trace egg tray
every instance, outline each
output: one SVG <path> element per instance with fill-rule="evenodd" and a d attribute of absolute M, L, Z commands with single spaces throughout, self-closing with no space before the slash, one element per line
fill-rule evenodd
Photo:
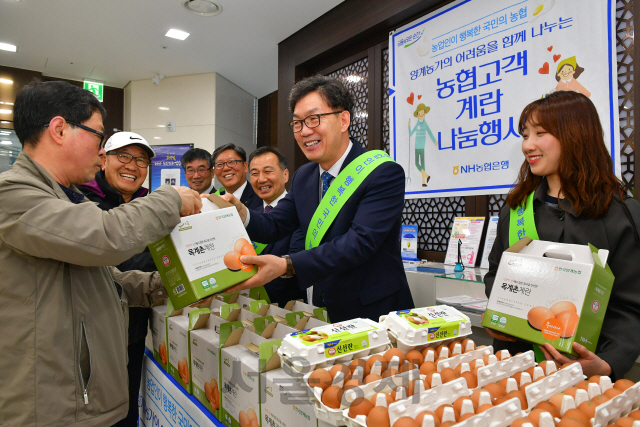
<path fill-rule="evenodd" d="M 472 334 L 471 322 L 469 317 L 452 307 L 446 306 L 449 309 L 455 310 L 457 315 L 467 320 L 461 321 L 459 327 L 457 337 L 438 340 L 429 340 L 429 328 L 417 329 L 413 328 L 408 325 L 408 321 L 398 315 L 397 312 L 392 312 L 387 315 L 380 316 L 380 324 L 386 328 L 393 341 L 395 341 L 397 347 L 405 353 L 420 346 L 425 346 L 436 343 L 440 344 L 446 342 L 450 342 Z"/>
<path fill-rule="evenodd" d="M 303 344 L 295 337 L 288 335 L 282 340 L 282 344 L 278 350 L 278 354 L 283 362 L 288 364 L 297 372 L 303 372 L 307 366 L 312 370 L 321 367 L 331 366 L 338 363 L 345 363 L 349 362 L 355 358 L 361 358 L 368 355 L 382 352 L 391 347 L 391 343 L 387 332 L 382 325 L 368 319 L 353 319 L 349 321 L 359 320 L 368 323 L 377 330 L 369 331 L 368 336 L 369 342 L 367 347 L 361 350 L 355 351 L 339 356 L 328 358 L 325 354 L 325 343 L 321 343 L 307 346 Z M 306 363 L 301 363 L 302 359 Z"/>
<path fill-rule="evenodd" d="M 458 398 L 462 396 L 470 396 L 470 391 L 466 386 L 466 382 L 463 377 L 432 389 L 426 390 L 421 393 L 393 403 L 389 407 L 389 414 L 392 426 L 397 419 L 407 415 L 413 418 L 422 411 L 427 410 L 434 410 L 439 406 L 445 404 L 451 404 Z M 367 427 L 366 421 L 367 417 L 363 415 L 352 418 L 348 417 L 349 407 L 343 411 L 343 417 L 349 427 Z"/>
<path fill-rule="evenodd" d="M 391 383 L 395 386 L 406 385 L 412 380 L 421 378 L 418 368 L 410 371 L 405 372 L 377 381 L 357 387 L 362 391 L 362 394 L 356 392 L 352 393 L 346 392 L 343 400 L 350 399 L 347 401 L 351 402 L 363 394 L 365 398 L 370 398 L 376 393 L 386 390 L 391 391 Z M 311 374 L 310 372 L 303 377 L 304 384 L 314 406 L 314 412 L 317 418 L 333 426 L 345 426 L 345 421 L 343 415 L 344 410 L 349 410 L 342 405 L 339 409 L 328 408 L 322 401 L 322 396 L 323 390 L 319 387 L 312 388 L 308 383 L 308 379 Z M 324 368 L 328 370 L 331 368 Z"/>
<path fill-rule="evenodd" d="M 511 425 L 514 421 L 522 416 L 521 401 L 516 397 L 495 406 L 482 413 L 474 415 L 468 419 L 456 424 L 456 427 L 506 427 Z"/>
<path fill-rule="evenodd" d="M 510 377 L 516 373 L 527 369 L 536 365 L 534 352 L 531 350 L 525 353 L 513 356 L 507 359 L 479 368 L 477 374 L 478 388 L 481 388 L 488 384 L 500 381 L 501 379 Z"/>
<path fill-rule="evenodd" d="M 631 411 L 636 409 L 640 404 L 640 381 L 625 391 L 621 394 L 606 402 L 600 405 L 596 408 L 595 415 L 592 421 L 593 427 L 604 427 L 614 422 L 622 416 L 626 416 Z"/>
<path fill-rule="evenodd" d="M 357 356 L 346 360 L 341 357 L 339 360 L 329 359 L 322 363 L 303 365 L 299 363 L 294 364 L 290 361 L 293 359 L 286 359 L 278 352 L 283 366 L 287 366 L 287 368 L 290 372 L 290 376 L 300 375 L 303 376 L 308 374 L 319 368 L 325 369 L 329 369 L 336 364 L 347 364 L 353 360 L 357 359 L 361 359 L 365 360 L 370 357 L 376 354 L 382 355 L 389 349 L 393 348 L 391 344 L 388 344 L 380 347 L 371 348 L 369 352 L 361 352 L 357 354 L 352 354 L 352 356 Z"/>
<path fill-rule="evenodd" d="M 456 355 L 443 360 L 438 361 L 437 366 L 437 371 L 440 372 L 446 368 L 454 368 L 463 363 L 469 363 L 474 360 L 481 359 L 485 356 L 488 356 L 494 354 L 493 348 L 491 345 L 486 347 L 478 348 L 475 350 L 469 352 Z"/>
<path fill-rule="evenodd" d="M 528 406 L 527 413 L 529 412 L 539 403 L 547 400 L 556 393 L 560 393 L 584 380 L 584 377 L 581 365 L 577 362 L 567 367 L 559 370 L 554 374 L 547 376 L 541 380 L 528 384 L 524 390 Z"/>

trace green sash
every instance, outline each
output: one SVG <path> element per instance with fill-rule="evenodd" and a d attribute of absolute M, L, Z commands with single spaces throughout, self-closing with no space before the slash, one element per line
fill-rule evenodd
<path fill-rule="evenodd" d="M 254 242 L 252 240 L 252 244 L 257 255 L 260 255 L 266 247 L 268 245 L 262 243 Z M 222 187 L 221 186 L 214 194 L 221 196 L 221 191 L 227 191 Z"/>
<path fill-rule="evenodd" d="M 326 232 L 333 222 L 344 205 L 367 176 L 376 168 L 381 164 L 393 160 L 388 154 L 380 150 L 373 150 L 362 154 L 343 169 L 336 178 L 323 197 L 312 218 L 306 234 L 305 245 L 305 249 L 309 249 L 317 247 L 321 242 Z"/>
<path fill-rule="evenodd" d="M 526 236 L 534 240 L 539 240 L 535 223 L 533 205 L 534 191 L 527 198 L 525 207 L 520 206 L 516 209 L 511 209 L 510 215 L 509 234 L 509 246 L 513 245 Z M 544 355 L 537 345 L 532 345 L 535 354 L 536 362 L 540 362 L 546 359 Z"/>

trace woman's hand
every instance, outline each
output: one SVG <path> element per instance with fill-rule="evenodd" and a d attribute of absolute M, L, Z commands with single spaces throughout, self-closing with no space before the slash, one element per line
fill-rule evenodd
<path fill-rule="evenodd" d="M 559 353 L 550 343 L 547 343 L 543 346 L 539 346 L 544 355 L 547 360 L 554 360 L 562 365 L 569 363 L 573 363 L 577 362 L 581 364 L 584 375 L 588 377 L 595 375 L 603 375 L 610 376 L 612 372 L 610 365 L 605 361 L 581 345 L 574 342 L 573 345 L 573 349 L 578 353 L 579 357 L 578 359 L 572 359 Z"/>

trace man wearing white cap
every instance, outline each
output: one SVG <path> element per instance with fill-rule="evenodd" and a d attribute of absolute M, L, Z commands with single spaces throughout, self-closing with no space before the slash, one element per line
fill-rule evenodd
<path fill-rule="evenodd" d="M 148 194 L 148 189 L 141 187 L 147 176 L 150 159 L 155 158 L 155 153 L 146 140 L 140 135 L 130 132 L 118 132 L 109 138 L 105 145 L 106 155 L 103 159 L 102 170 L 96 173 L 94 180 L 79 187 L 88 199 L 94 202 L 103 210 L 109 210 Z M 129 307 L 129 318 L 128 372 L 129 380 L 129 411 L 127 417 L 114 425 L 121 427 L 128 426 L 137 426 L 138 416 L 138 397 L 148 321 L 151 313 L 150 308 L 138 307 Z M 139 270 L 146 272 L 156 271 L 156 266 L 147 248 L 145 251 L 125 261 L 116 267 L 121 271 Z"/>

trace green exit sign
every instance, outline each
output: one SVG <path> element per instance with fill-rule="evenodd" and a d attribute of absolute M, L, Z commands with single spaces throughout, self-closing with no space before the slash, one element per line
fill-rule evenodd
<path fill-rule="evenodd" d="M 89 91 L 93 93 L 97 98 L 100 102 L 103 102 L 103 89 L 104 85 L 105 84 L 96 82 L 88 81 L 84 81 L 84 89 Z"/>

